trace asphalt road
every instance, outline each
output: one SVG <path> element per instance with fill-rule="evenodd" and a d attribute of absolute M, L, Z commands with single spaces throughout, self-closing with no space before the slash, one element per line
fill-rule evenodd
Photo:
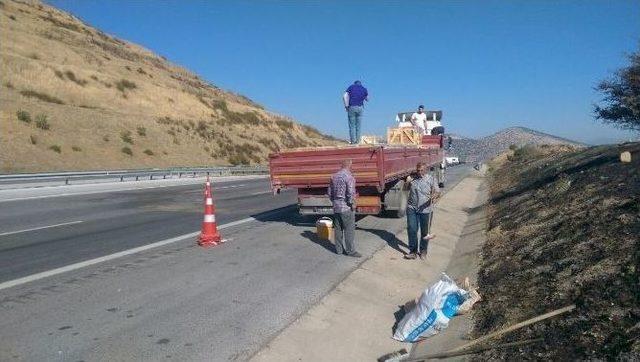
<path fill-rule="evenodd" d="M 290 204 L 296 199 L 292 192 L 274 196 L 267 193 L 268 181 L 262 180 L 229 182 L 216 188 L 217 217 L 221 225 L 257 214 L 256 220 L 225 229 L 223 235 L 230 240 L 221 246 L 205 249 L 195 246 L 194 240 L 183 240 L 143 252 L 5 289 L 0 291 L 0 360 L 104 361 L 153 360 L 246 360 L 327 293 L 363 261 L 386 243 L 398 246 L 394 234 L 404 227 L 404 220 L 375 217 L 366 217 L 358 222 L 357 238 L 361 259 L 336 256 L 330 245 L 314 236 L 314 224 L 301 217 L 290 207 L 276 213 L 259 213 Z M 0 203 L 0 234 L 40 226 L 81 220 L 76 224 L 0 236 L 0 277 L 7 280 L 199 230 L 201 218 L 201 185 L 162 188 L 4 202 Z M 458 165 L 448 171 L 448 189 L 473 170 Z"/>
<path fill-rule="evenodd" d="M 202 220 L 203 204 L 202 184 L 189 185 L 72 196 L 43 198 L 4 202 L 0 204 L 0 282 L 7 281 L 70 264 L 197 231 Z M 214 183 L 218 223 L 223 224 L 295 203 L 295 193 L 287 192 L 276 197 L 271 194 L 268 179 Z"/>

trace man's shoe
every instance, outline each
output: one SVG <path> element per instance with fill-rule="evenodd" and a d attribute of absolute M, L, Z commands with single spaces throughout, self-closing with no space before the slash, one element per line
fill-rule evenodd
<path fill-rule="evenodd" d="M 420 259 L 426 259 L 427 255 L 427 252 L 425 251 L 421 251 L 421 253 L 419 255 Z"/>
<path fill-rule="evenodd" d="M 416 253 L 409 253 L 404 256 L 405 259 L 412 260 L 416 259 L 417 255 Z"/>
<path fill-rule="evenodd" d="M 352 252 L 354 253 L 347 254 L 348 256 L 358 258 L 362 257 L 362 255 L 361 254 L 357 252 Z"/>

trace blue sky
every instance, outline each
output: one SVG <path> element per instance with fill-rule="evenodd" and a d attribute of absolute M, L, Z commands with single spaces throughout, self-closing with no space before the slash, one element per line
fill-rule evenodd
<path fill-rule="evenodd" d="M 447 131 L 473 137 L 485 136 L 506 127 L 519 125 L 589 143 L 619 140 L 632 135 L 592 120 L 592 104 L 601 98 L 593 89 L 597 82 L 627 63 L 625 54 L 637 50 L 640 43 L 640 1 L 345 1 L 201 1 L 57 0 L 48 2 L 70 12 L 103 31 L 142 45 L 195 72 L 218 86 L 244 94 L 274 111 L 291 116 L 324 132 L 347 138 L 347 118 L 341 103 L 341 92 L 357 78 L 369 89 L 370 101 L 366 107 L 363 128 L 366 134 L 384 134 L 393 121 L 396 112 L 412 110 L 420 103 L 431 109 L 443 109 Z"/>

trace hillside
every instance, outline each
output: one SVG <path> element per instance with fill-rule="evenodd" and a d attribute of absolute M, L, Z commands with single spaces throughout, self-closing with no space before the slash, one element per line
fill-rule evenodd
<path fill-rule="evenodd" d="M 559 144 L 573 145 L 579 147 L 584 146 L 580 143 L 534 130 L 524 127 L 512 127 L 500 131 L 492 135 L 477 139 L 468 138 L 463 136 L 455 135 L 451 135 L 453 140 L 453 148 L 450 153 L 458 156 L 463 160 L 470 162 L 476 162 L 488 160 L 509 149 L 510 145 L 520 146 L 533 144 L 537 145 L 546 144 L 552 145 Z"/>
<path fill-rule="evenodd" d="M 488 204 L 487 241 L 483 247 L 478 282 L 483 299 L 474 313 L 474 336 L 482 336 L 544 313 L 575 303 L 576 309 L 570 313 L 543 321 L 504 335 L 502 340 L 493 340 L 492 344 L 542 338 L 540 342 L 518 347 L 492 350 L 478 356 L 477 360 L 546 360 L 553 361 L 576 360 L 637 360 L 640 356 L 640 248 L 638 237 L 640 233 L 640 143 L 593 147 L 577 150 L 564 146 L 526 146 L 501 157 L 501 163 L 490 163 L 490 196 Z M 619 154 L 628 150 L 632 156 L 631 162 L 622 163 Z"/>
<path fill-rule="evenodd" d="M 69 14 L 42 3 L 0 0 L 0 172 L 129 168 L 265 163 L 268 153 L 284 148 L 336 144 L 338 140 L 321 134 L 315 129 L 269 111 L 243 96 L 223 90 L 144 48 L 108 35 Z"/>

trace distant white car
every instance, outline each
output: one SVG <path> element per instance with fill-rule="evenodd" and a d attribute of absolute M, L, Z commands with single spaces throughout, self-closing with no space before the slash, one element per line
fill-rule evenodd
<path fill-rule="evenodd" d="M 457 157 L 445 157 L 445 162 L 446 160 L 447 165 L 455 165 L 460 163 L 459 158 Z"/>

